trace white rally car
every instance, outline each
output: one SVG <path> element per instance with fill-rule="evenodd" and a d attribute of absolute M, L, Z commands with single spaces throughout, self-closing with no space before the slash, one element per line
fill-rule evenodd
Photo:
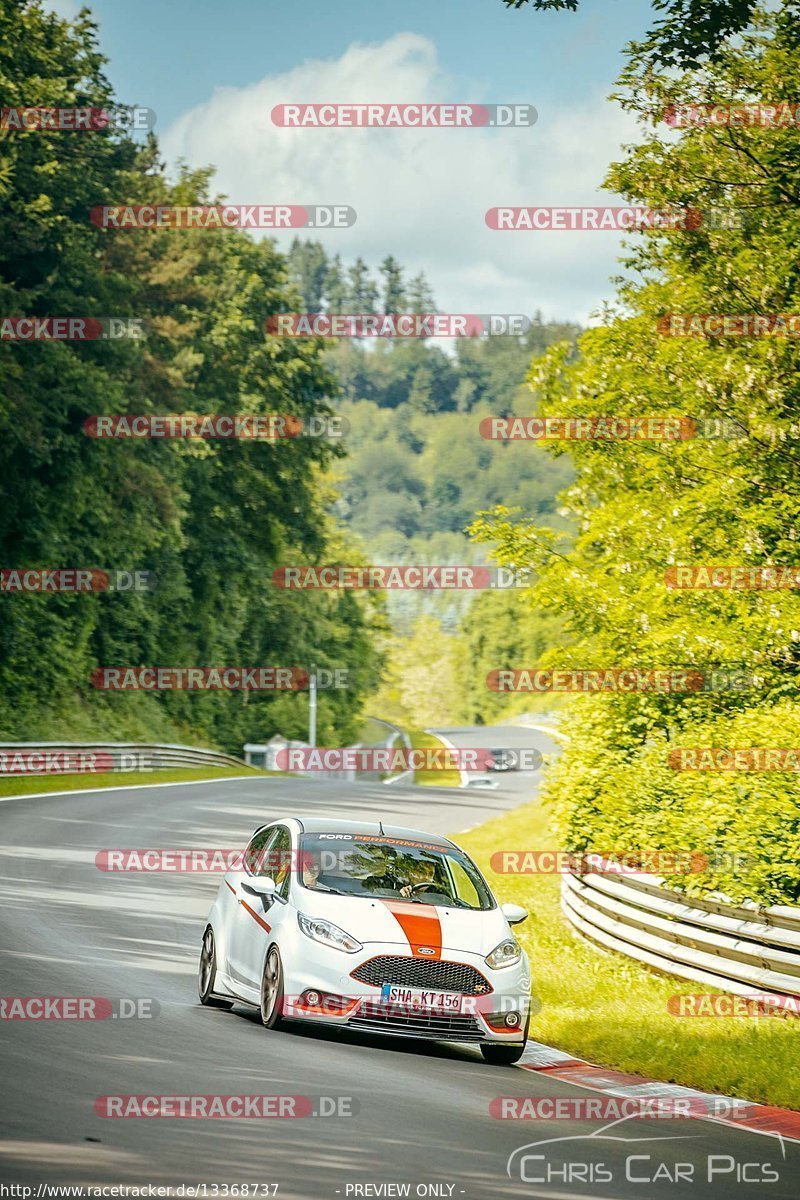
<path fill-rule="evenodd" d="M 273 1029 L 288 1020 L 310 1020 L 357 1031 L 478 1044 L 485 1059 L 492 1064 L 511 1064 L 522 1056 L 528 1031 L 531 981 L 528 959 L 509 928 L 527 917 L 526 910 L 515 905 L 499 906 L 476 866 L 458 846 L 442 837 L 381 823 L 286 817 L 258 829 L 247 847 L 241 868 L 226 873 L 205 925 L 199 968 L 199 993 L 202 1004 L 231 1008 L 235 1001 L 259 1008 L 264 1025 Z"/>

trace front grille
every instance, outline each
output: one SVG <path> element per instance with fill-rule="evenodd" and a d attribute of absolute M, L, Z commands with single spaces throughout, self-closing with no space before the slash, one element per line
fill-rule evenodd
<path fill-rule="evenodd" d="M 348 1027 L 372 1032 L 435 1040 L 480 1041 L 484 1036 L 484 1032 L 474 1017 L 466 1015 L 430 1012 L 408 1013 L 399 1013 L 394 1009 L 382 1012 L 378 1004 L 363 1004 L 357 1015 L 348 1021 Z"/>
<path fill-rule="evenodd" d="M 470 965 L 445 961 L 435 961 L 404 956 L 378 956 L 363 964 L 352 972 L 352 978 L 366 984 L 379 987 L 386 983 L 433 990 L 455 992 L 468 995 L 486 995 L 492 990 L 488 982 L 478 970 Z"/>

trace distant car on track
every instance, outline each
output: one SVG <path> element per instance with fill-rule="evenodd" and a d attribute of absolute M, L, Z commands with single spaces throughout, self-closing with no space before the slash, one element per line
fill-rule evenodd
<path fill-rule="evenodd" d="M 506 748 L 491 748 L 489 752 L 490 758 L 487 760 L 486 769 L 501 772 L 517 769 L 519 762 L 518 756 L 513 750 Z"/>
<path fill-rule="evenodd" d="M 205 925 L 199 965 L 199 992 L 202 1005 L 231 1008 L 237 1002 L 259 1008 L 264 1026 L 274 1029 L 287 1021 L 312 1021 L 356 1031 L 476 1044 L 489 1064 L 512 1064 L 522 1056 L 528 1032 L 531 982 L 528 958 L 509 928 L 527 917 L 526 909 L 511 904 L 499 906 L 480 872 L 467 854 L 448 839 L 411 829 L 377 823 L 288 816 L 257 829 L 246 850 L 241 867 L 225 874 Z"/>

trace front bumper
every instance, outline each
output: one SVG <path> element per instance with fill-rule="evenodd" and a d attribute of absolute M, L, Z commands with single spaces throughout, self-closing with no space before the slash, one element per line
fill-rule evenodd
<path fill-rule="evenodd" d="M 284 960 L 285 990 L 285 1018 L 391 1036 L 475 1043 L 518 1044 L 523 1038 L 530 1009 L 530 969 L 526 958 L 510 967 L 492 971 L 481 956 L 445 950 L 436 961 L 414 956 L 395 943 L 371 943 L 355 954 L 346 954 L 304 938 L 310 949 L 296 943 L 291 961 Z M 456 1013 L 433 1007 L 418 1009 L 382 1000 L 381 983 L 432 988 L 431 977 L 462 980 L 462 987 L 439 985 L 440 990 L 461 992 L 463 1011 Z M 381 980 L 373 984 L 354 977 L 355 973 Z M 515 1014 L 513 1026 L 507 1023 L 508 1014 Z M 471 991 L 464 990 L 464 984 L 472 979 Z M 384 969 L 383 959 L 391 961 Z"/>

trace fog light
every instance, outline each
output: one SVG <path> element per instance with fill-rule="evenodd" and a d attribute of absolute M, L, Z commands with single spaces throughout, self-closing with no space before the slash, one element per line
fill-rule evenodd
<path fill-rule="evenodd" d="M 306 991 L 304 999 L 307 1004 L 315 1006 L 319 1005 L 321 998 L 320 992 L 313 991 Z"/>
<path fill-rule="evenodd" d="M 520 1023 L 520 1017 L 518 1013 L 510 1012 L 505 1015 L 505 1024 L 511 1028 L 516 1028 Z"/>

